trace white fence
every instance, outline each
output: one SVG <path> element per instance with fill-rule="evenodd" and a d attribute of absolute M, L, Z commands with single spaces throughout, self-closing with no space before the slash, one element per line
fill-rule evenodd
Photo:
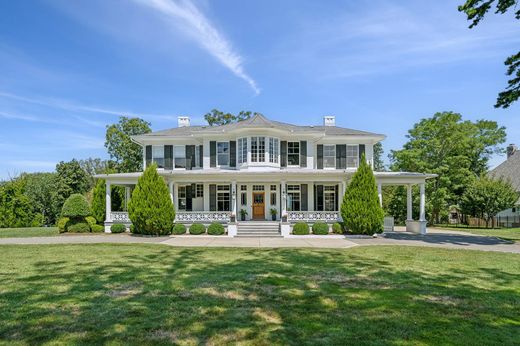
<path fill-rule="evenodd" d="M 335 222 L 339 220 L 339 211 L 288 211 L 287 214 L 287 218 L 289 222 L 299 222 L 297 221 L 308 222 L 320 221 L 331 222 Z"/>

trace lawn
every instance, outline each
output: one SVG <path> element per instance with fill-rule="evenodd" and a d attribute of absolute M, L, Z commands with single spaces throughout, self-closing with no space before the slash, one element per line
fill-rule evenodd
<path fill-rule="evenodd" d="M 59 235 L 59 231 L 57 227 L 29 227 L 25 228 L 0 228 L 0 238 L 15 237 L 29 237 L 50 236 L 54 236 Z"/>
<path fill-rule="evenodd" d="M 497 229 L 475 228 L 458 227 L 454 227 L 436 226 L 443 229 L 448 229 L 467 232 L 469 233 L 481 235 L 498 237 L 507 240 L 520 241 L 520 228 L 505 228 Z"/>
<path fill-rule="evenodd" d="M 515 344 L 520 338 L 520 256 L 513 254 L 411 247 L 359 247 L 346 250 L 283 249 L 232 249 L 174 248 L 161 245 L 100 244 L 92 245 L 0 246 L 0 343 L 13 344 L 148 344 L 152 343 L 201 344 L 235 343 L 269 345 L 284 344 L 397 344 L 401 345 L 440 344 Z"/>

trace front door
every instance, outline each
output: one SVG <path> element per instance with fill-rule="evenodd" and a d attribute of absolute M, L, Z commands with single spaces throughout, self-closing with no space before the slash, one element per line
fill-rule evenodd
<path fill-rule="evenodd" d="M 252 205 L 253 213 L 253 219 L 256 220 L 264 220 L 265 218 L 265 201 L 264 203 L 265 197 L 265 193 L 263 192 L 253 192 L 253 207 Z"/>

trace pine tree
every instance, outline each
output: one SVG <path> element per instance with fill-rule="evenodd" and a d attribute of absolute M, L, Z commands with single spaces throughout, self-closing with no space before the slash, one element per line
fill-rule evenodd
<path fill-rule="evenodd" d="M 346 190 L 341 207 L 341 214 L 346 226 L 351 232 L 361 234 L 370 234 L 382 232 L 383 228 L 384 212 L 379 203 L 376 181 L 371 168 L 363 155 L 357 171 L 353 176 Z"/>
<path fill-rule="evenodd" d="M 106 215 L 106 185 L 104 179 L 98 179 L 95 186 L 93 193 L 91 208 L 93 217 L 97 220 L 100 224 L 104 222 Z"/>
<path fill-rule="evenodd" d="M 158 175 L 156 165 L 152 164 L 146 168 L 143 174 L 139 179 L 128 206 L 129 217 L 132 222 L 135 233 L 154 235 L 162 235 L 170 233 L 175 219 L 175 210 L 169 194 L 168 188 L 163 178 Z"/>

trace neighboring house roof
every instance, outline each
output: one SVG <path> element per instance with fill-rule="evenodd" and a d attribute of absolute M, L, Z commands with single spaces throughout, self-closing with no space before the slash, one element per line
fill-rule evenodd
<path fill-rule="evenodd" d="M 520 151 L 516 151 L 505 161 L 495 168 L 490 171 L 490 176 L 497 178 L 502 178 L 510 181 L 513 186 L 516 190 L 516 191 L 520 192 Z"/>
<path fill-rule="evenodd" d="M 304 126 L 296 125 L 270 120 L 261 114 L 257 114 L 250 118 L 234 123 L 218 126 L 190 126 L 173 128 L 154 132 L 138 136 L 135 136 L 142 138 L 160 136 L 189 136 L 196 135 L 225 133 L 241 129 L 252 129 L 256 128 L 265 129 L 276 129 L 293 133 L 321 133 L 325 135 L 346 135 L 369 136 L 374 136 L 384 138 L 384 135 L 363 131 L 334 126 Z"/>

